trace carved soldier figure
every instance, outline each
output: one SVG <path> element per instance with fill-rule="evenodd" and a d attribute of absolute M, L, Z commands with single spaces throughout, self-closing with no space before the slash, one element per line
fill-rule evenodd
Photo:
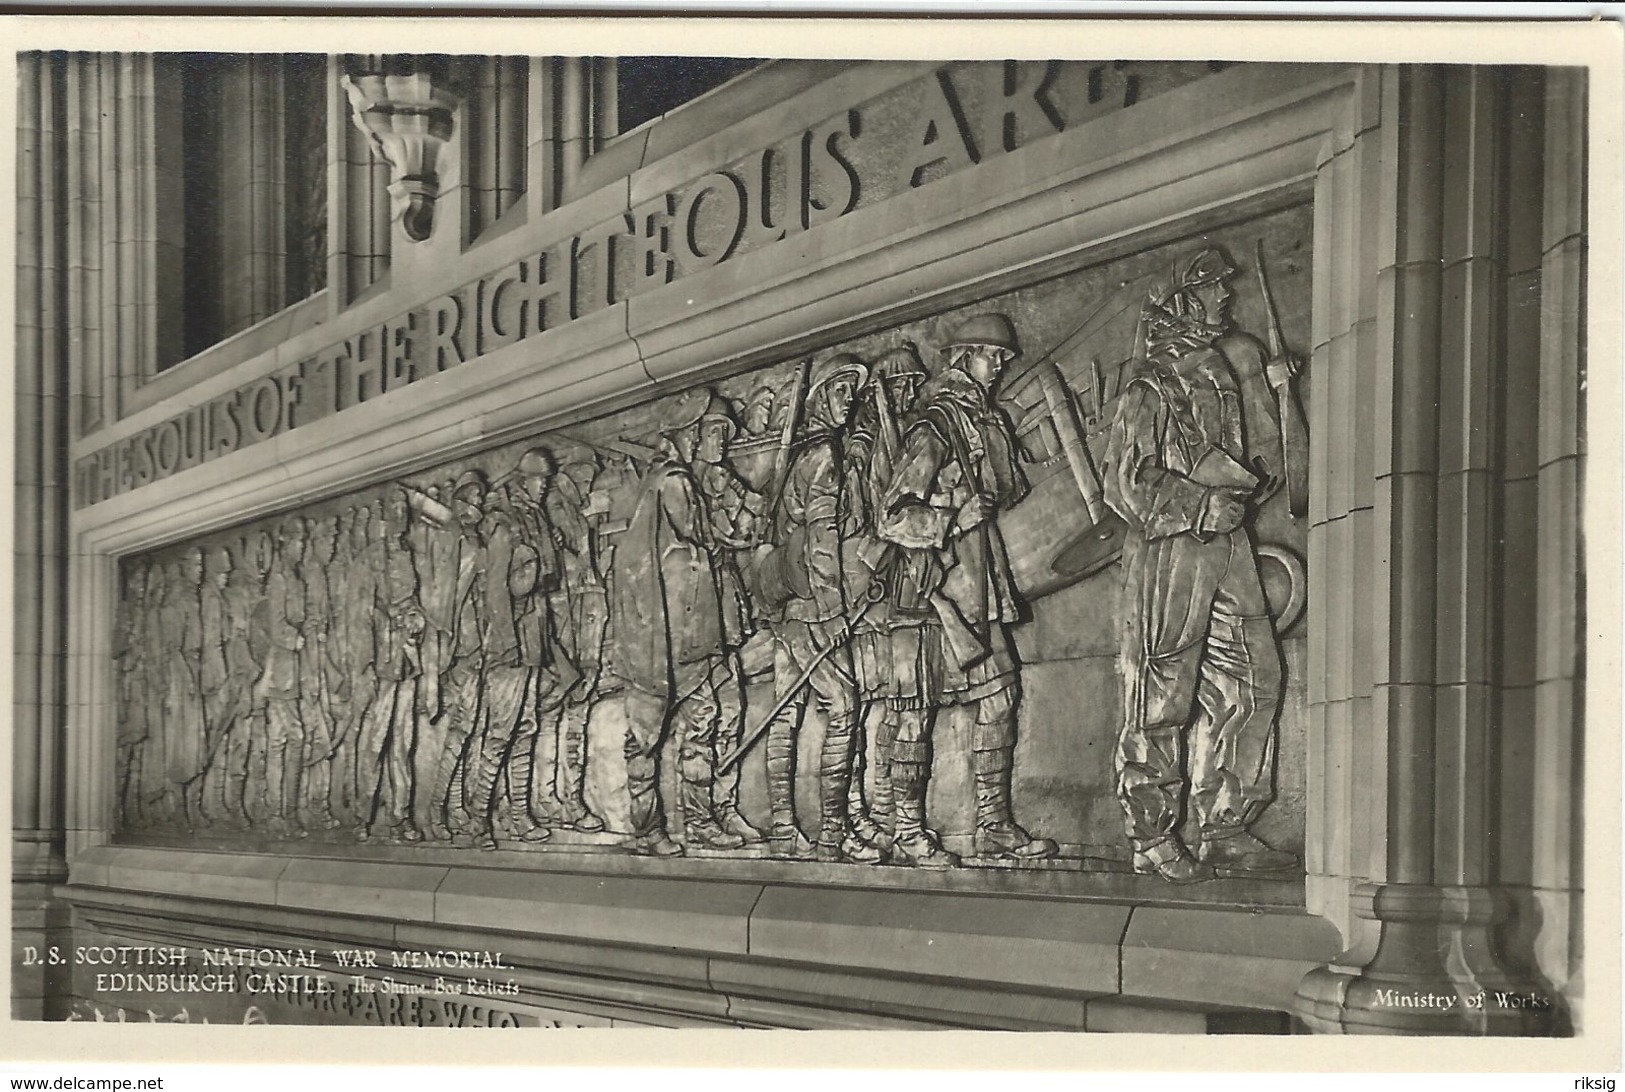
<path fill-rule="evenodd" d="M 883 558 L 883 545 L 876 535 L 876 513 L 896 461 L 902 453 L 901 422 L 910 418 L 928 374 L 912 344 L 887 351 L 870 363 L 868 384 L 854 414 L 847 443 L 848 494 L 859 536 L 848 552 L 859 563 L 861 574 L 870 581 L 882 576 L 872 568 Z M 896 723 L 885 702 L 892 691 L 889 599 L 871 605 L 855 625 L 850 643 L 860 698 L 854 726 L 854 767 L 849 794 L 849 815 L 857 838 L 889 855 L 893 840 L 894 806 L 890 767 Z M 875 732 L 872 806 L 865 801 L 864 773 L 868 733 Z"/>
<path fill-rule="evenodd" d="M 148 576 L 144 633 L 147 684 L 145 688 L 148 740 L 143 749 L 142 776 L 137 786 L 149 821 L 173 818 L 168 809 L 176 802 L 167 792 L 166 777 L 169 726 L 175 717 L 172 659 L 176 656 L 177 612 L 170 600 L 184 595 L 175 566 L 160 558 L 153 558 Z"/>
<path fill-rule="evenodd" d="M 737 630 L 729 629 L 715 679 L 718 708 L 718 724 L 712 749 L 704 758 L 710 763 L 711 815 L 731 843 L 736 837 L 744 845 L 761 844 L 764 835 L 738 809 L 739 765 L 720 769 L 720 757 L 733 751 L 741 741 L 745 709 L 743 649 L 756 631 L 755 616 L 740 566 L 758 544 L 765 524 L 766 498 L 743 479 L 726 454 L 740 427 L 734 408 L 725 398 L 707 402 L 708 410 L 699 427 L 695 461 L 691 465 L 708 518 L 707 527 L 725 619 L 737 620 Z M 710 848 L 734 848 L 713 840 Z"/>
<path fill-rule="evenodd" d="M 708 389 L 694 389 L 676 397 L 667 407 L 661 453 L 643 477 L 631 523 L 618 545 L 611 607 L 616 667 L 626 684 L 628 735 L 625 749 L 632 832 L 630 847 L 638 853 L 667 856 L 685 852 L 668 835 L 659 790 L 658 750 L 669 726 L 679 740 L 678 791 L 687 846 L 734 850 L 750 836 L 733 800 L 724 797 L 720 809 L 712 795 L 719 755 L 719 735 L 737 737 L 737 722 L 724 731 L 720 687 L 737 684 L 736 652 L 748 634 L 740 577 L 727 551 L 751 543 L 762 499 L 722 466 L 728 442 L 737 429 L 730 406 Z"/>
<path fill-rule="evenodd" d="M 1249 454 L 1240 386 L 1231 362 L 1257 344 L 1229 335 L 1230 267 L 1218 249 L 1204 248 L 1176 263 L 1169 283 L 1154 290 L 1145 310 L 1146 366 L 1125 388 L 1112 425 L 1103 484 L 1107 500 L 1130 527 L 1124 550 L 1124 618 L 1120 659 L 1125 683 L 1125 719 L 1116 754 L 1117 783 L 1137 872 L 1158 874 L 1171 882 L 1193 882 L 1215 874 L 1283 871 L 1297 866 L 1295 855 L 1268 846 L 1247 830 L 1273 798 L 1275 726 L 1282 686 L 1281 657 L 1247 524 L 1249 503 L 1262 483 Z M 1201 832 L 1195 860 L 1179 838 L 1183 797 L 1187 793 Z M 1272 382 L 1291 371 L 1292 363 L 1268 362 Z M 1180 763 L 1189 733 L 1189 780 Z"/>
<path fill-rule="evenodd" d="M 351 699 L 348 714 L 348 727 L 342 731 L 335 757 L 335 775 L 347 783 L 348 818 L 361 825 L 370 819 L 375 790 L 374 757 L 363 752 L 369 744 L 368 729 L 378 690 L 378 635 L 382 624 L 377 611 L 377 586 L 381 552 L 382 523 L 373 505 L 362 505 L 355 508 L 349 521 L 350 563 L 345 572 L 343 607 L 346 613 L 350 653 L 346 672 L 351 684 Z"/>
<path fill-rule="evenodd" d="M 260 642 L 266 650 L 262 671 L 255 685 L 256 705 L 263 710 L 265 729 L 265 789 L 270 831 L 303 837 L 305 833 L 296 816 L 304 751 L 304 728 L 300 715 L 301 674 L 299 655 L 305 644 L 304 632 L 306 597 L 300 566 L 308 537 L 307 524 L 303 517 L 289 516 L 277 528 L 277 548 L 266 585 L 265 609 L 256 620 L 264 628 Z"/>
<path fill-rule="evenodd" d="M 485 505 L 488 484 L 484 472 L 471 468 L 458 477 L 451 490 L 451 503 L 461 538 L 456 579 L 451 607 L 451 648 L 444 689 L 444 731 L 430 788 L 426 833 L 435 840 L 458 839 L 489 841 L 489 822 L 477 821 L 467 808 L 465 786 L 485 738 L 483 728 L 489 706 L 485 700 L 484 671 L 487 641 L 493 635 L 489 617 L 494 602 L 486 581 L 506 578 L 506 571 L 493 574 L 488 535 L 496 530 L 496 522 L 487 523 Z"/>
<path fill-rule="evenodd" d="M 329 799 L 332 812 L 341 824 L 353 816 L 354 777 L 351 769 L 355 744 L 354 731 L 361 664 L 357 652 L 362 640 L 355 631 L 355 613 L 349 597 L 355 593 L 352 574 L 356 566 L 354 545 L 357 511 L 352 506 L 334 515 L 331 559 L 325 566 L 328 603 L 328 658 L 334 673 L 334 683 L 329 689 L 328 725 L 331 731 L 331 756 L 328 760 Z"/>
<path fill-rule="evenodd" d="M 848 623 L 863 604 L 868 581 L 848 587 L 855 566 L 849 556 L 856 530 L 843 448 L 844 430 L 858 394 L 867 380 L 867 368 L 854 356 L 843 352 L 826 362 L 807 394 L 808 420 L 773 510 L 774 545 L 762 547 L 757 569 L 760 605 L 769 613 L 775 648 L 775 699 L 789 702 L 770 723 L 766 738 L 769 799 L 774 819 L 769 841 L 775 856 L 877 863 L 881 851 L 857 839 L 850 830 L 847 808 L 853 763 L 853 725 L 857 702 L 857 685 L 847 633 Z M 820 825 L 816 846 L 810 845 L 795 820 L 794 765 L 796 738 L 806 711 L 809 689 L 827 722 L 819 762 Z"/>
<path fill-rule="evenodd" d="M 213 752 L 204 790 L 214 818 L 233 828 L 249 824 L 247 789 L 251 744 L 261 712 L 256 709 L 253 691 L 263 669 L 267 649 L 256 646 L 255 613 L 262 600 L 271 551 L 269 540 L 262 532 L 237 541 L 234 557 L 230 554 L 219 564 L 228 572 L 221 588 L 225 612 L 225 666 L 236 690 L 235 713 L 225 721 Z"/>
<path fill-rule="evenodd" d="M 195 777 L 186 787 L 187 794 L 195 797 L 198 812 L 210 823 L 225 821 L 224 793 L 211 793 L 221 779 L 211 776 L 223 752 L 223 741 L 233 722 L 246 712 L 247 686 L 254 677 L 240 674 L 241 659 L 234 654 L 231 612 L 224 592 L 231 573 L 231 555 L 224 547 L 202 550 L 202 580 L 200 584 L 200 658 L 199 683 L 203 714 L 202 763 Z"/>
<path fill-rule="evenodd" d="M 163 633 L 171 651 L 168 660 L 168 716 L 163 724 L 165 795 L 171 816 L 191 830 L 203 825 L 200 784 L 196 781 L 201 769 L 206 720 L 201 683 L 203 640 L 200 611 L 200 591 L 203 580 L 202 550 L 190 547 L 171 567 L 170 590 L 163 605 Z"/>
<path fill-rule="evenodd" d="M 118 666 L 119 714 L 117 733 L 119 790 L 118 801 L 121 827 L 128 830 L 141 826 L 146 820 L 142 777 L 144 752 L 150 732 L 148 694 L 151 665 L 147 635 L 149 625 L 148 586 L 150 566 L 147 559 L 139 557 L 129 562 L 124 573 L 123 607 L 112 654 Z"/>
<path fill-rule="evenodd" d="M 302 681 L 300 707 L 305 728 L 301 796 L 306 822 L 311 826 L 332 829 L 342 825 L 332 811 L 332 772 L 336 741 L 335 718 L 343 712 L 343 701 L 348 695 L 348 682 L 339 663 L 335 629 L 342 607 L 336 603 L 330 584 L 336 545 L 337 527 L 335 517 L 327 516 L 311 521 L 311 541 L 301 568 L 306 597 L 305 618 L 306 642 L 299 655 Z"/>
<path fill-rule="evenodd" d="M 1019 618 L 1019 603 L 995 515 L 1024 496 L 1027 484 L 1018 464 L 1012 426 L 993 396 L 1004 367 L 1020 352 L 1013 325 L 1002 315 L 982 314 L 963 321 L 947 342 L 948 366 L 925 386 L 921 409 L 904 436 L 903 451 L 884 490 L 877 526 L 881 538 L 900 547 L 893 567 L 892 694 L 888 700 L 897 724 L 891 768 L 897 814 L 893 861 L 931 868 L 955 867 L 959 861 L 922 825 L 931 729 L 941 705 L 968 705 L 973 717 L 972 757 L 976 802 L 975 852 L 981 857 L 1045 858 L 1057 851 L 1053 841 L 1032 838 L 1012 817 L 1010 794 L 1018 674 L 1008 625 Z"/>
<path fill-rule="evenodd" d="M 538 447 L 526 450 L 491 495 L 493 574 L 507 573 L 506 589 L 497 589 L 502 603 L 493 603 L 491 624 L 501 629 L 500 653 L 488 648 L 485 669 L 491 716 L 486 722 L 475 786 L 470 788 L 469 803 L 477 818 L 488 813 L 496 833 L 535 843 L 550 838 L 549 819 L 531 810 L 542 722 L 550 719 L 579 675 L 556 639 L 549 595 L 560 574 L 559 536 L 547 518 L 546 501 L 557 463 L 549 449 Z M 506 807 L 497 806 L 497 797 L 506 797 Z M 551 765 L 541 775 L 551 781 Z"/>
<path fill-rule="evenodd" d="M 590 490 L 598 467 L 590 457 L 574 460 L 553 475 L 545 500 L 546 515 L 558 543 L 560 574 L 551 594 L 550 611 L 562 651 L 579 676 L 574 685 L 562 693 L 550 736 L 550 760 L 543 768 L 551 771 L 551 777 L 534 779 L 533 808 L 582 833 L 603 830 L 604 821 L 590 810 L 584 800 L 587 725 L 597 696 L 603 665 L 608 608 L 607 590 L 600 566 L 597 530 L 588 519 Z"/>
<path fill-rule="evenodd" d="M 412 553 L 419 580 L 420 597 L 427 624 L 422 645 L 423 667 L 420 689 L 421 712 L 427 723 L 435 722 L 442 712 L 441 675 L 450 654 L 451 636 L 451 600 L 455 590 L 455 574 L 460 538 L 455 528 L 442 526 L 436 520 L 416 519 L 412 523 L 411 539 Z M 448 501 L 454 482 L 427 485 L 421 494 L 425 501 L 437 505 Z"/>
<path fill-rule="evenodd" d="M 405 493 L 400 488 L 387 489 L 376 513 L 372 556 L 377 566 L 374 599 L 374 665 L 379 685 L 364 727 L 364 742 L 357 757 L 363 768 L 363 841 L 384 832 L 390 837 L 414 843 L 424 837 L 414 818 L 413 754 L 416 744 L 421 647 L 425 624 L 408 534 L 410 514 Z"/>

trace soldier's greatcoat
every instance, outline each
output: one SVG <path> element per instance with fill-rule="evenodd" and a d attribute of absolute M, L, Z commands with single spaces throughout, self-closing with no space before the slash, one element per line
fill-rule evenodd
<path fill-rule="evenodd" d="M 904 448 L 881 499 L 880 537 L 905 549 L 893 577 L 894 636 L 894 700 L 915 708 L 934 703 L 939 695 L 954 702 L 978 701 L 1010 685 L 1015 672 L 1014 652 L 1006 625 L 1019 619 L 1021 610 L 1002 536 L 993 520 L 996 510 L 1012 505 L 1027 493 L 1028 484 L 1016 460 L 1016 442 L 1008 418 L 975 381 L 957 369 L 949 369 L 931 381 L 923 392 L 921 408 L 905 434 Z M 987 653 L 967 668 L 944 638 L 939 611 L 929 601 L 937 594 Z M 974 526 L 960 527 L 960 510 L 977 493 L 989 502 L 987 516 Z"/>
<path fill-rule="evenodd" d="M 654 463 L 642 482 L 637 507 L 617 549 L 611 609 L 617 642 L 616 666 L 628 683 L 647 693 L 666 695 L 674 667 L 711 661 L 742 641 L 746 626 L 737 595 L 727 594 L 720 561 L 712 549 L 708 514 L 690 470 L 671 458 Z"/>

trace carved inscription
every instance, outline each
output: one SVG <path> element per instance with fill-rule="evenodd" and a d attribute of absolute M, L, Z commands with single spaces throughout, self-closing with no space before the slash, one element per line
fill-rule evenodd
<path fill-rule="evenodd" d="M 1165 90 L 1206 74 L 1212 66 L 1195 64 L 1003 62 L 956 65 L 838 115 L 443 295 L 79 460 L 74 469 L 74 505 L 81 508 L 163 479 L 498 351 L 642 292 L 846 215 L 856 209 L 1066 130 L 1110 109 L 1132 106 L 1149 89 Z"/>

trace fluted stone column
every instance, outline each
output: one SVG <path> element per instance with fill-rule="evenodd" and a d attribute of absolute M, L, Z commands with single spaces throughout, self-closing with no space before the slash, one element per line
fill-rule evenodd
<path fill-rule="evenodd" d="M 591 74 L 591 112 L 592 124 L 591 147 L 594 153 L 619 134 L 618 91 L 618 60 L 612 57 L 593 58 Z"/>
<path fill-rule="evenodd" d="M 61 183 L 67 134 L 66 61 L 35 53 L 19 55 L 17 209 L 17 344 L 14 506 L 15 586 L 12 722 L 13 794 L 12 817 L 12 1011 L 14 1018 L 46 1017 L 56 969 L 26 957 L 31 947 L 37 954 L 58 942 L 67 920 L 51 899 L 52 887 L 66 878 L 63 804 L 58 791 L 64 740 L 67 516 L 66 505 L 67 377 L 64 363 L 66 263 Z"/>
<path fill-rule="evenodd" d="M 1579 347 L 1578 326 L 1544 336 L 1534 377 L 1527 354 L 1527 309 L 1510 305 L 1530 287 L 1508 267 L 1528 264 L 1529 209 L 1541 207 L 1541 184 L 1513 156 L 1529 143 L 1530 76 L 1470 68 L 1408 67 L 1385 71 L 1376 152 L 1381 169 L 1365 177 L 1377 190 L 1375 266 L 1348 271 L 1372 284 L 1372 322 L 1356 314 L 1339 332 L 1351 348 L 1315 359 L 1336 405 L 1355 406 L 1353 427 L 1321 441 L 1321 450 L 1351 476 L 1346 490 L 1333 489 L 1311 540 L 1327 616 L 1323 650 L 1328 676 L 1315 711 L 1315 741 L 1340 775 L 1321 821 L 1320 857 L 1311 856 L 1311 904 L 1342 923 L 1350 947 L 1333 963 L 1308 974 L 1299 988 L 1298 1012 L 1317 1032 L 1538 1034 L 1561 1025 L 1560 999 L 1514 946 L 1512 886 L 1527 869 L 1501 835 L 1509 821 L 1577 830 L 1573 812 L 1541 799 L 1541 784 L 1580 791 L 1558 754 L 1579 736 L 1574 703 L 1530 726 L 1526 701 L 1507 700 L 1506 652 L 1523 639 L 1503 625 L 1523 585 L 1576 579 L 1578 553 L 1560 532 L 1579 518 L 1578 491 L 1551 474 L 1557 497 L 1530 513 L 1520 476 L 1528 471 L 1524 421 L 1534 392 L 1544 432 L 1548 401 L 1571 405 L 1580 384 L 1557 347 Z M 1555 767 L 1527 792 L 1506 771 L 1510 740 L 1531 729 Z M 1533 614 L 1571 643 L 1577 639 L 1576 614 L 1542 587 Z M 1524 540 L 1530 527 L 1551 544 L 1556 578 Z M 1550 668 L 1574 692 L 1573 661 Z M 1349 910 L 1324 905 L 1342 890 Z M 1349 820 L 1345 835 L 1330 832 L 1339 818 Z M 1513 108 L 1526 110 L 1519 127 L 1510 123 Z M 1584 177 L 1578 166 L 1561 186 Z"/>
<path fill-rule="evenodd" d="M 1528 864 L 1528 918 L 1541 926 L 1529 945 L 1541 982 L 1568 998 L 1567 1016 L 1575 1031 L 1584 1031 L 1581 934 L 1582 856 L 1583 645 L 1584 604 L 1580 573 L 1586 443 L 1583 430 L 1586 363 L 1584 353 L 1587 233 L 1585 215 L 1587 75 L 1584 69 L 1557 69 L 1547 73 L 1545 93 L 1544 192 L 1541 238 L 1536 483 L 1537 542 L 1532 575 L 1536 598 L 1531 836 Z"/>
<path fill-rule="evenodd" d="M 388 272 L 391 253 L 391 221 L 388 165 L 373 155 L 365 137 L 350 120 L 349 102 L 339 86 L 344 64 L 336 55 L 329 59 L 327 80 L 329 84 L 327 124 L 329 154 L 328 197 L 328 262 L 329 306 L 331 315 L 339 314 Z"/>
<path fill-rule="evenodd" d="M 528 151 L 529 87 L 533 61 L 527 57 L 493 56 L 467 61 L 463 77 L 468 89 L 460 130 L 463 170 L 463 212 L 467 241 L 471 242 L 500 220 L 524 195 L 527 185 Z"/>
<path fill-rule="evenodd" d="M 240 69 L 226 71 L 220 83 L 219 187 L 222 233 L 221 240 L 220 331 L 228 337 L 280 311 L 286 304 L 287 229 L 285 219 L 287 201 L 285 107 L 288 93 L 280 56 L 270 55 L 245 58 Z"/>
<path fill-rule="evenodd" d="M 591 141 L 592 104 L 591 99 L 591 63 L 589 59 L 569 57 L 556 60 L 557 104 L 553 127 L 554 139 L 558 149 L 558 204 L 563 204 L 573 196 L 576 179 L 592 150 Z"/>
<path fill-rule="evenodd" d="M 527 216 L 538 217 L 580 195 L 576 189 L 582 170 L 591 155 L 619 133 L 615 59 L 607 58 L 533 57 L 529 59 L 529 95 L 526 137 L 529 153 L 527 168 Z"/>

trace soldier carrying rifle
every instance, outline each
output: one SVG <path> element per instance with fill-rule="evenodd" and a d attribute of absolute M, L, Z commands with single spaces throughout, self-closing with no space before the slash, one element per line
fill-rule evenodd
<path fill-rule="evenodd" d="M 924 825 L 924 799 L 929 772 L 931 730 L 942 705 L 970 706 L 973 714 L 972 764 L 976 797 L 975 853 L 980 857 L 1043 858 L 1057 852 L 1053 841 L 1033 837 L 1012 818 L 1010 792 L 1018 671 L 1007 626 L 1018 619 L 1019 605 L 995 514 L 1019 500 L 1027 490 L 1009 420 L 993 399 L 1003 368 L 1021 352 L 1011 322 L 1000 314 L 981 314 L 961 322 L 947 342 L 948 367 L 925 386 L 920 410 L 904 434 L 903 450 L 880 497 L 877 525 L 879 538 L 900 548 L 892 572 L 892 685 L 888 703 L 897 728 L 891 756 L 891 776 L 897 803 L 893 862 L 929 868 L 952 868 L 959 863 Z"/>
<path fill-rule="evenodd" d="M 856 357 L 844 352 L 827 361 L 808 392 L 809 424 L 787 465 L 787 473 L 772 510 L 774 543 L 760 548 L 756 568 L 759 606 L 770 616 L 775 648 L 774 680 L 778 705 L 767 730 L 767 774 L 773 821 L 770 842 L 774 856 L 865 863 L 881 861 L 881 851 L 855 837 L 846 811 L 853 765 L 854 721 L 858 703 L 857 684 L 848 637 L 855 604 L 861 601 L 869 580 L 852 587 L 855 514 L 843 448 L 844 434 L 859 392 L 867 381 L 867 369 Z M 819 763 L 820 824 L 816 847 L 808 842 L 794 820 L 794 743 L 806 710 L 809 688 L 827 722 Z"/>

